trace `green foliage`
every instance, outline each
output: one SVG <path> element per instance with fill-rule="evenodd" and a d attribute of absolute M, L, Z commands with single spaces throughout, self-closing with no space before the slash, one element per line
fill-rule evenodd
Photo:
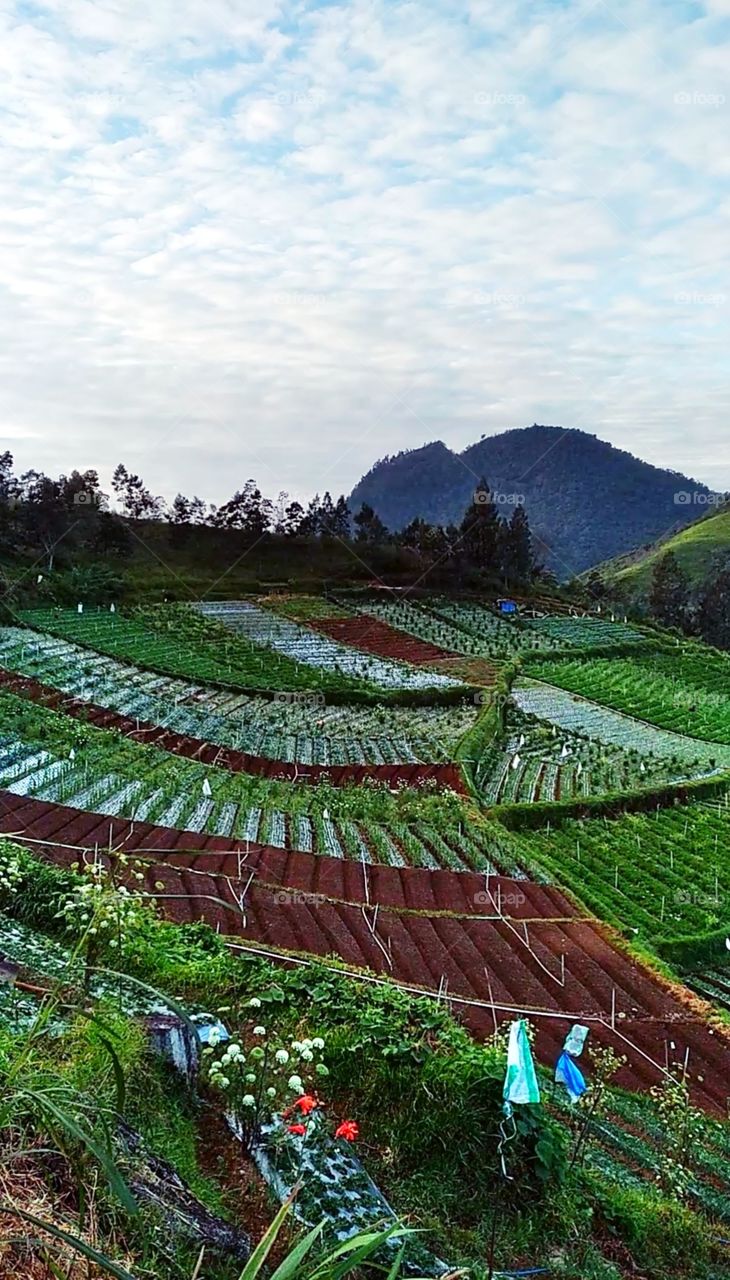
<path fill-rule="evenodd" d="M 654 564 L 649 602 L 650 613 L 664 626 L 681 629 L 686 622 L 689 603 L 689 591 L 687 579 L 680 566 L 674 553 L 670 549 Z"/>
<path fill-rule="evenodd" d="M 656 1280 L 663 1280 L 667 1277 L 698 1277 L 707 1275 L 706 1266 L 712 1255 L 712 1244 L 708 1226 L 699 1216 L 676 1201 L 648 1189 L 612 1185 L 608 1187 L 596 1186 L 599 1217 L 607 1233 L 625 1246 L 639 1262 L 644 1273 Z"/>
<path fill-rule="evenodd" d="M 524 664 L 527 674 L 661 727 L 704 740 L 723 743 L 730 743 L 730 656 L 689 641 L 682 641 L 674 649 L 664 647 L 648 654 L 640 653 L 625 657 L 552 658 L 547 660 L 531 659 Z"/>
<path fill-rule="evenodd" d="M 659 809 L 654 812 L 625 814 L 612 819 L 592 817 L 583 822 L 570 820 L 519 835 L 513 833 L 515 855 L 524 866 L 535 867 L 567 886 L 600 917 L 652 944 L 662 941 L 665 953 L 667 942 L 715 932 L 730 924 L 730 856 L 729 852 L 730 811 L 725 803 L 702 802 Z"/>

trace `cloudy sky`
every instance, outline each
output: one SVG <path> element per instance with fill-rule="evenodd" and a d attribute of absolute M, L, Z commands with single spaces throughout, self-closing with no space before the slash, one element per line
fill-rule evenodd
<path fill-rule="evenodd" d="M 481 436 L 536 421 L 587 429 L 656 463 L 687 472 L 717 488 L 730 488 L 727 412 L 730 214 L 730 0 L 508 3 L 485 0 L 353 0 L 348 4 L 252 0 L 0 0 L 0 434 L 22 468 L 98 467 L 105 482 L 120 459 L 168 498 L 180 490 L 218 502 L 252 474 L 267 492 L 347 491 L 377 457 L 439 438 L 458 450 Z"/>

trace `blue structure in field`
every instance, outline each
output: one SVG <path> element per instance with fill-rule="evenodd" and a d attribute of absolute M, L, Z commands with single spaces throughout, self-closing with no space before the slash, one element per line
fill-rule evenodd
<path fill-rule="evenodd" d="M 500 599 L 495 602 L 500 613 L 504 615 L 515 615 L 518 611 L 516 602 L 510 599 Z"/>

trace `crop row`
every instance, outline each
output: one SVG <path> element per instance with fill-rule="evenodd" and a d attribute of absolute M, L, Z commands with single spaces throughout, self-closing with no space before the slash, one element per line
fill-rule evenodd
<path fill-rule="evenodd" d="M 307 696 L 276 699 L 259 698 L 163 676 L 103 656 L 66 641 L 18 628 L 0 628 L 0 666 L 38 679 L 73 696 L 158 725 L 268 759 L 323 765 L 429 762 L 451 758 L 455 744 L 474 719 L 475 705 L 468 702 L 452 707 L 334 706 L 309 700 Z"/>
<path fill-rule="evenodd" d="M 449 620 L 440 617 L 416 604 L 406 601 L 382 601 L 366 599 L 358 604 L 363 613 L 376 618 L 397 629 L 455 654 L 473 657 L 491 657 L 489 645 L 482 639 L 468 632 Z"/>
<path fill-rule="evenodd" d="M 647 642 L 646 635 L 631 625 L 616 619 L 589 617 L 549 617 L 524 620 L 523 625 L 540 636 L 540 648 L 552 647 L 552 642 L 559 646 L 589 650 L 593 648 L 623 648 L 629 645 L 644 646 Z"/>
<path fill-rule="evenodd" d="M 366 600 L 358 605 L 362 610 L 402 630 L 457 653 L 503 660 L 548 650 L 624 648 L 628 646 L 644 646 L 647 642 L 643 633 L 623 622 L 606 618 L 560 616 L 530 619 L 516 615 L 506 620 L 487 605 L 434 596 L 421 602 Z"/>
<path fill-rule="evenodd" d="M 447 676 L 421 670 L 390 660 L 386 660 L 339 643 L 329 637 L 246 601 L 203 603 L 197 606 L 203 616 L 223 624 L 237 635 L 244 637 L 256 646 L 272 650 L 305 665 L 365 681 L 382 689 L 433 689 L 458 686 L 458 682 Z"/>
<path fill-rule="evenodd" d="M 512 697 L 522 712 L 533 715 L 563 731 L 581 734 L 599 743 L 629 752 L 645 764 L 645 770 L 638 769 L 638 773 L 649 772 L 654 761 L 665 759 L 672 767 L 672 771 L 664 776 L 688 777 L 701 775 L 717 769 L 730 767 L 730 747 L 712 742 L 704 742 L 651 725 L 556 687 L 529 680 L 518 680 L 512 688 Z"/>
<path fill-rule="evenodd" d="M 593 1119 L 585 1152 L 585 1164 L 624 1185 L 644 1185 L 645 1181 L 655 1182 L 666 1169 L 668 1159 L 673 1155 L 672 1134 L 668 1132 L 652 1099 L 645 1094 L 611 1090 L 606 1093 L 600 1113 Z M 706 1115 L 696 1133 L 689 1156 L 690 1176 L 687 1191 L 688 1198 L 716 1221 L 730 1222 L 730 1135 L 726 1125 Z M 571 1105 L 566 1096 L 557 1090 L 549 1101 L 564 1116 L 571 1113 Z M 677 1054 L 676 1040 L 674 1054 L 668 1044 L 670 1063 Z M 681 1071 L 683 1064 L 680 1060 L 676 1065 Z"/>
<path fill-rule="evenodd" d="M 567 820 L 553 829 L 545 828 L 517 837 L 522 865 L 540 871 L 570 889 L 601 918 L 628 929 L 647 943 L 705 933 L 730 925 L 730 809 L 727 795 L 722 802 L 703 802 L 645 813 L 626 814 L 614 819 Z"/>
<path fill-rule="evenodd" d="M 702 997 L 723 1008 L 730 1014 L 730 968 L 721 969 L 711 967 L 691 974 L 686 977 L 687 984 Z"/>
<path fill-rule="evenodd" d="M 0 695 L 1 750 L 0 761 L 0 789 L 86 810 L 305 851 L 402 866 L 409 865 L 488 868 L 492 849 L 512 842 L 493 839 L 495 832 L 453 793 L 392 792 L 377 786 L 335 788 L 326 784 L 304 787 L 206 766 L 124 738 L 112 731 L 98 729 L 8 695 Z"/>
<path fill-rule="evenodd" d="M 133 617 L 99 610 L 80 612 L 58 609 L 22 611 L 19 618 L 30 627 L 159 673 L 249 692 L 314 692 L 333 701 L 372 704 L 385 701 L 407 705 L 456 704 L 463 698 L 464 687 L 453 681 L 435 688 L 406 687 L 382 689 L 367 680 L 294 660 L 270 648 L 258 646 L 187 606 L 175 605 L 138 609 Z"/>
<path fill-rule="evenodd" d="M 144 620 L 101 611 L 78 612 L 63 609 L 25 611 L 19 616 L 31 627 L 112 656 L 162 673 L 197 681 L 210 681 L 236 689 L 315 690 L 324 693 L 365 688 L 364 682 L 336 676 L 326 671 L 317 671 L 271 650 L 237 640 L 221 628 L 216 637 L 200 634 L 201 629 L 185 626 L 185 615 L 193 611 L 176 606 L 168 611 L 149 611 Z M 154 619 L 159 619 L 159 626 L 152 625 Z"/>
<path fill-rule="evenodd" d="M 515 705 L 507 708 L 507 737 L 491 747 L 477 765 L 476 778 L 482 797 L 487 804 L 532 803 L 570 800 L 636 790 L 642 787 L 679 781 L 704 772 L 698 762 L 694 770 L 683 762 L 640 752 L 627 743 L 623 746 L 597 741 L 577 726 L 565 727 L 531 712 L 537 701 L 519 696 L 526 690 L 515 689 Z"/>
<path fill-rule="evenodd" d="M 532 630 L 530 625 L 518 616 L 513 616 L 509 620 L 501 617 L 488 607 L 474 603 L 438 598 L 428 602 L 428 610 L 436 617 L 446 621 L 477 642 L 482 653 L 495 659 L 509 660 L 522 654 L 560 648 L 560 642 L 549 635 L 540 635 Z"/>
<path fill-rule="evenodd" d="M 703 656 L 699 651 L 688 658 L 679 650 L 676 655 L 666 652 L 626 659 L 582 658 L 526 663 L 528 674 L 669 730 L 713 742 L 730 743 L 730 660 L 714 659 L 709 651 Z"/>

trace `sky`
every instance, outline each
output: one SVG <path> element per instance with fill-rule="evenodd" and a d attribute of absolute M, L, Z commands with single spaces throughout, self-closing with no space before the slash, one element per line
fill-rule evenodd
<path fill-rule="evenodd" d="M 347 492 L 376 459 L 437 438 L 459 451 L 483 435 L 536 422 L 583 428 L 652 462 L 730 490 L 727 411 L 730 215 L 730 1 L 629 3 L 353 0 L 347 4 L 275 0 L 0 0 L 0 447 L 12 450 L 20 469 L 98 468 L 104 484 L 120 460 L 169 500 L 180 490 L 219 503 L 252 475 L 266 493 Z"/>

